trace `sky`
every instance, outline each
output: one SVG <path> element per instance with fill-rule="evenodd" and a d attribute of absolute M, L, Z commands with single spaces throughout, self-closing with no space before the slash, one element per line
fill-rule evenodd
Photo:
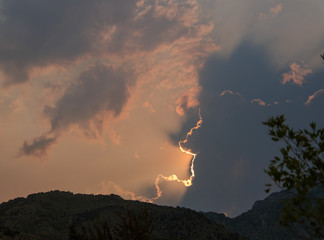
<path fill-rule="evenodd" d="M 279 145 L 271 141 L 266 127 L 262 123 L 272 116 L 284 114 L 288 124 L 296 128 L 305 128 L 314 120 L 319 127 L 324 127 L 324 65 L 320 55 L 324 50 L 324 2 L 320 0 L 305 1 L 301 0 L 195 0 L 95 0 L 47 0 L 0 0 L 0 202 L 38 192 L 58 190 L 92 194 L 118 194 L 124 198 L 166 205 L 189 207 L 196 210 L 221 212 L 233 217 L 251 208 L 255 201 L 265 198 L 265 184 L 271 182 L 264 171 L 273 157 L 279 154 Z"/>

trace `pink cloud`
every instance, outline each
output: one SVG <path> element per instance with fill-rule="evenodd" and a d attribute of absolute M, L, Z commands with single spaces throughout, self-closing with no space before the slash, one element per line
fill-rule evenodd
<path fill-rule="evenodd" d="M 311 73 L 312 73 L 312 70 L 304 68 L 298 64 L 297 63 L 293 63 L 290 65 L 290 69 L 291 69 L 288 73 L 284 73 L 282 76 L 283 78 L 281 82 L 283 84 L 285 84 L 291 81 L 295 84 L 301 86 L 303 85 L 306 80 L 305 81 L 305 76 L 306 76 Z"/>
<path fill-rule="evenodd" d="M 231 90 L 224 90 L 223 92 L 219 94 L 219 96 L 232 95 L 236 95 L 242 98 L 242 95 L 238 92 L 234 92 Z"/>
<path fill-rule="evenodd" d="M 282 4 L 281 3 L 277 5 L 276 6 L 276 7 L 270 9 L 270 13 L 271 13 L 273 17 L 278 15 L 282 10 Z"/>
<path fill-rule="evenodd" d="M 252 103 L 256 103 L 261 106 L 266 106 L 266 104 L 263 100 L 259 99 L 254 99 L 250 102 Z"/>
<path fill-rule="evenodd" d="M 314 99 L 315 98 L 321 94 L 324 94 L 324 89 L 320 89 L 313 94 L 309 96 L 307 102 L 306 100 L 305 105 L 307 105 L 311 103 Z"/>
<path fill-rule="evenodd" d="M 269 13 L 267 13 L 261 12 L 259 15 L 259 20 L 267 20 L 267 19 L 272 17 L 273 18 L 277 16 L 282 10 L 282 5 L 281 3 L 272 8 L 270 8 Z"/>

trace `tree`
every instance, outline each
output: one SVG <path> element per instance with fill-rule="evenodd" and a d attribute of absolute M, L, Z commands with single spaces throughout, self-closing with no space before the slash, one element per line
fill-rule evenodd
<path fill-rule="evenodd" d="M 82 226 L 82 233 L 80 233 L 76 230 L 74 225 L 72 223 L 69 227 L 69 239 L 72 240 L 113 240 L 112 230 L 109 224 L 105 221 L 101 221 L 101 222 L 94 222 L 92 228 L 88 228 L 84 226 Z"/>
<path fill-rule="evenodd" d="M 138 213 L 135 213 L 129 210 L 127 210 L 127 214 L 123 216 L 120 217 L 121 221 L 115 228 L 116 233 L 120 240 L 147 240 L 151 239 L 152 232 L 153 228 L 152 221 L 148 213 L 148 211 L 146 207 L 145 209 Z"/>
<path fill-rule="evenodd" d="M 115 226 L 110 226 L 106 221 L 98 220 L 88 227 L 84 226 L 80 227 L 82 232 L 78 232 L 72 223 L 69 227 L 69 239 L 72 240 L 148 240 L 152 238 L 152 234 L 153 226 L 152 220 L 146 207 L 140 211 L 135 212 L 128 210 L 126 211 L 126 215 L 119 214 L 120 221 L 119 223 L 114 225 Z"/>
<path fill-rule="evenodd" d="M 300 236 L 305 239 L 324 239 L 324 196 L 313 195 L 315 191 L 324 187 L 324 163 L 323 159 L 324 153 L 324 129 L 317 129 L 315 122 L 310 124 L 310 129 L 295 130 L 284 123 L 286 118 L 282 115 L 277 117 L 268 119 L 264 124 L 269 127 L 269 134 L 274 142 L 283 142 L 283 147 L 280 148 L 281 157 L 274 157 L 269 166 L 265 171 L 272 179 L 275 185 L 284 190 L 288 190 L 292 195 L 291 199 L 283 201 L 283 208 L 280 221 L 284 225 L 296 230 L 297 228 Z M 270 191 L 272 184 L 267 184 L 266 193 Z"/>

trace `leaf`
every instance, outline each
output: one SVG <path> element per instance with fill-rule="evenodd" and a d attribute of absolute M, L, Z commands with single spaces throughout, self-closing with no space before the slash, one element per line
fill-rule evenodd
<path fill-rule="evenodd" d="M 320 204 L 314 204 L 314 201 L 310 201 L 309 194 L 310 190 L 319 186 L 323 187 L 324 181 L 324 129 L 320 129 L 316 130 L 316 123 L 311 121 L 310 125 L 311 131 L 305 129 L 295 130 L 287 125 L 285 125 L 285 118 L 283 114 L 279 116 L 270 118 L 263 124 L 269 127 L 269 135 L 273 141 L 277 142 L 283 140 L 284 146 L 280 148 L 281 158 L 276 156 L 270 161 L 270 165 L 263 171 L 269 175 L 276 185 L 285 190 L 291 190 L 295 196 L 291 200 L 286 202 L 283 209 L 281 219 L 281 223 L 287 226 L 294 224 L 298 224 L 304 231 L 312 233 L 310 239 L 324 239 L 324 232 L 320 229 L 323 229 L 324 221 L 323 215 L 324 209 L 324 203 Z M 266 184 L 265 192 L 269 194 L 272 184 Z M 318 212 L 322 214 L 318 218 Z M 315 221 L 313 219 L 322 219 Z"/>

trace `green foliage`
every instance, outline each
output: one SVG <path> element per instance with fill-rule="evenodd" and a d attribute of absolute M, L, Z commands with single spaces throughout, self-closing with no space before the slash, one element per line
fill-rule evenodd
<path fill-rule="evenodd" d="M 301 230 L 297 232 L 305 239 L 320 239 L 324 238 L 324 198 L 313 196 L 312 191 L 317 188 L 324 186 L 324 163 L 323 159 L 324 153 L 324 129 L 317 129 L 315 122 L 310 124 L 310 129 L 295 130 L 285 124 L 285 117 L 282 115 L 275 118 L 271 118 L 263 124 L 269 127 L 269 134 L 274 142 L 283 142 L 284 146 L 280 149 L 281 157 L 276 156 L 270 163 L 269 167 L 265 171 L 279 188 L 290 191 L 293 195 L 290 200 L 284 201 L 284 205 L 281 218 L 281 223 L 289 227 L 296 226 Z M 272 184 L 266 184 L 266 193 L 270 191 Z"/>
<path fill-rule="evenodd" d="M 151 239 L 152 232 L 153 228 L 152 221 L 148 213 L 148 210 L 145 208 L 144 210 L 138 213 L 135 213 L 127 209 L 127 215 L 120 215 L 120 223 L 112 227 L 105 221 L 98 221 L 94 223 L 92 227 L 88 227 L 82 226 L 82 233 L 79 233 L 76 229 L 74 225 L 69 225 L 69 239 L 72 240 L 135 240 L 147 240 Z"/>

